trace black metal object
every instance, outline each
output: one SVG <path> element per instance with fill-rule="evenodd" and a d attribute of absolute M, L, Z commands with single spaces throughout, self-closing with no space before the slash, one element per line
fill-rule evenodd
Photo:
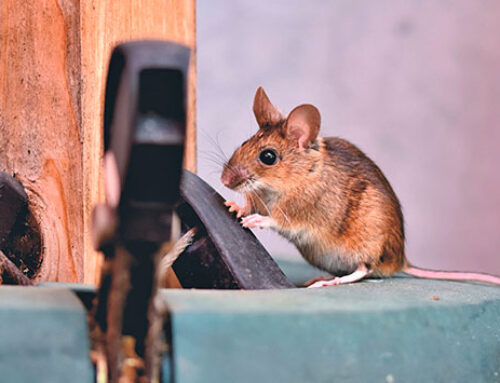
<path fill-rule="evenodd" d="M 287 278 L 262 245 L 256 238 L 250 230 L 242 228 L 237 219 L 229 213 L 222 197 L 212 188 L 196 175 L 188 171 L 184 171 L 181 186 L 181 194 L 184 202 L 178 206 L 177 212 L 185 228 L 197 227 L 198 230 L 192 245 L 177 259 L 173 266 L 175 273 L 184 288 L 256 289 L 274 289 L 295 287 Z"/>
<path fill-rule="evenodd" d="M 104 132 L 105 150 L 111 150 L 115 155 L 120 176 L 122 194 L 119 209 L 121 237 L 126 241 L 143 241 L 159 243 L 169 239 L 171 224 L 170 220 L 173 207 L 179 198 L 179 187 L 184 147 L 186 114 L 187 77 L 190 49 L 182 45 L 160 41 L 139 41 L 122 44 L 115 48 L 110 63 L 106 91 Z"/>
<path fill-rule="evenodd" d="M 106 239 L 97 245 L 105 252 L 105 262 L 94 317 L 102 333 L 110 380 L 117 383 L 121 376 L 132 373 L 124 360 L 135 355 L 141 359 L 133 365 L 145 365 L 135 369 L 133 380 L 154 381 L 159 375 L 159 347 L 161 326 L 155 322 L 161 321 L 155 302 L 157 283 L 155 271 L 160 249 L 171 240 L 174 209 L 180 197 L 179 192 L 185 137 L 187 80 L 190 50 L 182 45 L 160 41 L 136 41 L 117 46 L 113 52 L 109 67 L 106 90 L 104 132 L 105 152 L 116 161 L 120 190 L 119 202 L 115 212 L 113 206 L 96 207 L 96 225 L 101 232 L 96 234 L 96 238 Z M 123 349 L 124 339 L 133 339 L 133 350 Z M 107 223 L 114 228 L 114 232 L 103 234 Z"/>

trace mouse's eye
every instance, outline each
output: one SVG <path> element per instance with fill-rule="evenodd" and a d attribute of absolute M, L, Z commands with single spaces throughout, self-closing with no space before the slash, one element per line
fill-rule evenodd
<path fill-rule="evenodd" d="M 259 159 L 263 164 L 268 165 L 272 165 L 276 164 L 277 160 L 277 152 L 271 149 L 265 149 L 260 153 L 259 158 Z"/>

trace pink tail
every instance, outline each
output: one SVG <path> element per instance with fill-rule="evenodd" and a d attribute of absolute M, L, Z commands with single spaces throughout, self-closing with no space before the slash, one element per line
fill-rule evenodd
<path fill-rule="evenodd" d="M 490 283 L 500 285 L 500 277 L 484 273 L 462 272 L 436 271 L 422 269 L 415 267 L 408 266 L 402 270 L 403 272 L 419 278 L 434 279 L 454 280 L 467 281 L 476 281 Z"/>

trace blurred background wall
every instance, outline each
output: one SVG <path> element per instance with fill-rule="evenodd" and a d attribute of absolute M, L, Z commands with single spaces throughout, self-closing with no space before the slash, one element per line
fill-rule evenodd
<path fill-rule="evenodd" d="M 227 198 L 234 198 L 234 194 L 223 188 L 219 180 L 221 166 L 210 160 L 219 145 L 227 156 L 258 129 L 251 110 L 254 93 L 260 84 L 265 88 L 272 102 L 286 113 L 299 103 L 314 103 L 322 113 L 322 136 L 342 136 L 356 144 L 378 164 L 391 182 L 402 203 L 406 222 L 408 258 L 420 267 L 484 271 L 500 274 L 500 130 L 500 3 L 494 0 L 475 1 L 461 0 L 448 1 L 354 0 L 272 0 L 200 0 L 197 5 L 198 67 L 198 116 L 199 174 Z M 275 234 L 261 231 L 258 235 L 272 254 L 298 260 L 298 251 Z"/>

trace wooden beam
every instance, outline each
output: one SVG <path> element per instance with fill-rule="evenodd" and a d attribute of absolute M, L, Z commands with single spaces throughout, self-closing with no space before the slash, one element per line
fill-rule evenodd
<path fill-rule="evenodd" d="M 44 0 L 31 2 L 19 1 L 0 1 L 0 48 L 0 168 L 16 176 L 25 187 L 29 201 L 29 207 L 40 226 L 44 257 L 38 280 L 69 281 L 83 281 L 83 225 L 82 202 L 83 198 L 82 143 L 83 136 L 80 121 L 80 90 L 78 85 L 81 74 L 79 54 L 79 14 L 73 10 L 78 1 L 65 1 L 63 7 L 56 1 Z"/>
<path fill-rule="evenodd" d="M 195 150 L 195 0 L 151 0 L 147 2 L 92 0 L 83 2 L 76 0 L 40 0 L 33 2 L 14 0 L 0 2 L 0 162 L 0 169 L 15 175 L 23 184 L 29 197 L 29 208 L 40 226 L 43 249 L 43 261 L 37 280 L 97 282 L 100 259 L 92 247 L 89 230 L 90 215 L 94 204 L 103 199 L 101 172 L 102 150 L 102 126 L 106 72 L 111 50 L 115 44 L 132 39 L 169 39 L 193 47 L 192 65 L 190 70 L 188 123 L 185 165 L 190 170 L 196 169 Z"/>
<path fill-rule="evenodd" d="M 118 43 L 133 39 L 166 39 L 185 44 L 193 48 L 189 77 L 187 143 L 185 165 L 187 169 L 196 170 L 195 102 L 196 98 L 195 77 L 195 0 L 177 0 L 173 1 L 153 0 L 146 2 L 125 1 L 117 2 L 102 0 L 82 2 L 81 20 L 82 24 L 82 109 L 84 132 L 83 156 L 84 176 L 84 222 L 90 222 L 90 216 L 94 202 L 102 199 L 102 181 L 100 177 L 102 154 L 102 126 L 104 107 L 103 101 L 108 62 L 113 47 Z M 100 260 L 93 251 L 90 239 L 89 226 L 84 228 L 85 266 L 85 282 L 97 283 Z"/>

